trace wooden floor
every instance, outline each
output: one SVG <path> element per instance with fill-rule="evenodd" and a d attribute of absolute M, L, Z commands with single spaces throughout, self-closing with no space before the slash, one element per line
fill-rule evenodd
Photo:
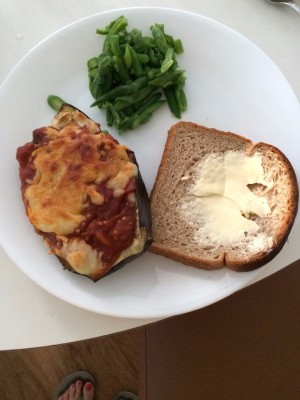
<path fill-rule="evenodd" d="M 97 384 L 97 393 L 96 400 L 111 400 L 120 390 L 128 390 L 138 393 L 139 348 L 144 329 L 133 330 L 90 340 L 67 344 L 33 349 L 6 351 L 0 352 L 0 400 L 49 400 L 57 385 L 63 377 L 77 370 L 85 370 L 90 372 L 94 377 Z"/>
<path fill-rule="evenodd" d="M 300 400 L 300 262 L 266 279 L 206 308 L 148 326 L 146 330 L 146 342 L 147 400 Z"/>
<path fill-rule="evenodd" d="M 79 369 L 90 371 L 94 375 L 97 385 L 97 400 L 112 400 L 119 390 L 129 390 L 138 393 L 140 400 L 300 400 L 300 261 L 291 266 L 215 304 L 197 311 L 168 319 L 143 327 L 91 340 L 74 343 L 35 349 L 7 351 L 0 352 L 0 400 L 38 400 L 51 399 L 51 395 L 61 378 L 70 373 Z"/>

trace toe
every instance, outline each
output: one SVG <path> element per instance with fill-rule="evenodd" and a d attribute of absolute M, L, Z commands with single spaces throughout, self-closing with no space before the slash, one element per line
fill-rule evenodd
<path fill-rule="evenodd" d="M 77 380 L 79 381 L 76 381 L 75 385 L 75 389 L 74 400 L 79 400 L 81 396 L 82 392 L 83 382 L 81 380 Z"/>
<path fill-rule="evenodd" d="M 91 382 L 87 382 L 83 387 L 83 400 L 93 400 L 94 398 L 94 387 L 92 383 Z"/>
<path fill-rule="evenodd" d="M 65 391 L 67 392 L 65 392 L 60 396 L 58 400 L 69 400 L 69 388 Z"/>
<path fill-rule="evenodd" d="M 75 400 L 76 387 L 75 383 L 72 383 L 69 388 L 65 394 L 68 394 L 68 397 L 66 397 L 66 400 Z M 63 399 L 65 400 L 65 398 Z"/>
<path fill-rule="evenodd" d="M 64 393 L 60 396 L 58 400 L 75 400 L 76 388 L 76 387 L 75 383 L 74 383 L 70 385 Z"/>

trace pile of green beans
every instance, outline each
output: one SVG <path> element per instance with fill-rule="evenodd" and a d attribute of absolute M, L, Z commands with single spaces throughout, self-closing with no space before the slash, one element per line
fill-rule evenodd
<path fill-rule="evenodd" d="M 89 86 L 90 91 L 95 100 L 92 105 L 105 110 L 107 126 L 116 126 L 120 133 L 137 128 L 150 119 L 153 114 L 162 104 L 167 103 L 174 117 L 181 118 L 181 113 L 185 111 L 187 107 L 186 97 L 183 89 L 186 79 L 183 70 L 179 69 L 176 55 L 183 52 L 183 47 L 180 39 L 175 39 L 164 32 L 164 25 L 156 23 L 150 27 L 151 36 L 144 36 L 140 29 L 127 30 L 128 22 L 124 16 L 120 16 L 103 29 L 97 29 L 96 34 L 106 35 L 101 54 L 88 60 L 87 64 L 88 68 Z"/>

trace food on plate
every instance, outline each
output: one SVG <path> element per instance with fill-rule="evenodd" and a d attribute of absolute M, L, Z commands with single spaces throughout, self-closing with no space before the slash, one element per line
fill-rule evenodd
<path fill-rule="evenodd" d="M 155 111 L 166 101 L 171 111 L 177 118 L 181 118 L 181 113 L 186 110 L 187 104 L 185 93 L 183 89 L 185 82 L 185 75 L 183 70 L 179 69 L 176 55 L 183 52 L 183 47 L 180 39 L 175 39 L 164 31 L 164 25 L 156 23 L 150 27 L 151 36 L 144 36 L 141 30 L 136 28 L 127 30 L 128 22 L 124 16 L 120 16 L 103 29 L 97 29 L 96 33 L 106 36 L 102 48 L 101 54 L 88 60 L 89 89 L 95 100 L 92 105 L 105 110 L 107 126 L 114 126 L 121 132 L 136 128 L 150 119 Z"/>
<path fill-rule="evenodd" d="M 152 217 L 152 229 L 153 241 L 150 251 L 198 268 L 213 270 L 225 267 L 237 271 L 247 271 L 255 269 L 270 261 L 282 248 L 287 239 L 297 213 L 298 201 L 298 187 L 295 173 L 288 159 L 280 150 L 269 144 L 261 143 L 253 144 L 251 140 L 233 133 L 212 129 L 189 122 L 181 121 L 170 128 L 154 186 L 150 198 Z"/>
<path fill-rule="evenodd" d="M 63 99 L 56 95 L 49 95 L 47 98 L 47 102 L 48 104 L 53 110 L 58 111 L 60 110 L 64 103 L 66 103 Z"/>
<path fill-rule="evenodd" d="M 49 252 L 57 256 L 65 268 L 96 281 L 108 273 L 116 270 L 145 251 L 151 240 L 151 222 L 149 200 L 134 153 L 125 146 L 118 143 L 112 136 L 101 131 L 100 125 L 72 106 L 64 103 L 49 125 L 33 131 L 33 140 L 17 149 L 22 195 L 27 215 L 38 234 L 42 235 Z"/>

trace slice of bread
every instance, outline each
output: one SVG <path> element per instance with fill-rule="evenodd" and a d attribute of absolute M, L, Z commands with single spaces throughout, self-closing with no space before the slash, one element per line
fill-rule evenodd
<path fill-rule="evenodd" d="M 280 251 L 287 239 L 297 213 L 298 201 L 298 188 L 296 176 L 292 166 L 284 154 L 272 145 L 261 143 L 253 144 L 251 140 L 236 134 L 209 128 L 189 122 L 178 122 L 170 128 L 165 147 L 151 196 L 152 227 L 153 241 L 150 251 L 194 267 L 210 270 L 226 267 L 236 271 L 249 271 L 257 268 L 268 262 Z M 227 198 L 227 190 L 223 193 L 211 191 L 197 196 L 196 185 L 205 192 L 208 183 L 231 186 L 232 173 L 239 178 L 239 174 L 245 173 L 242 169 L 242 163 L 250 159 L 259 162 L 263 176 L 248 182 L 243 187 L 253 199 L 265 208 L 262 212 L 244 209 L 235 203 L 241 194 L 232 192 L 231 198 Z M 226 169 L 222 163 L 229 154 L 236 160 L 231 163 L 231 170 Z M 211 166 L 206 179 L 203 171 L 212 159 L 218 171 Z M 232 207 L 238 207 L 238 214 L 231 220 Z M 229 213 L 223 201 L 229 203 Z M 235 222 L 243 224 L 236 228 Z"/>

